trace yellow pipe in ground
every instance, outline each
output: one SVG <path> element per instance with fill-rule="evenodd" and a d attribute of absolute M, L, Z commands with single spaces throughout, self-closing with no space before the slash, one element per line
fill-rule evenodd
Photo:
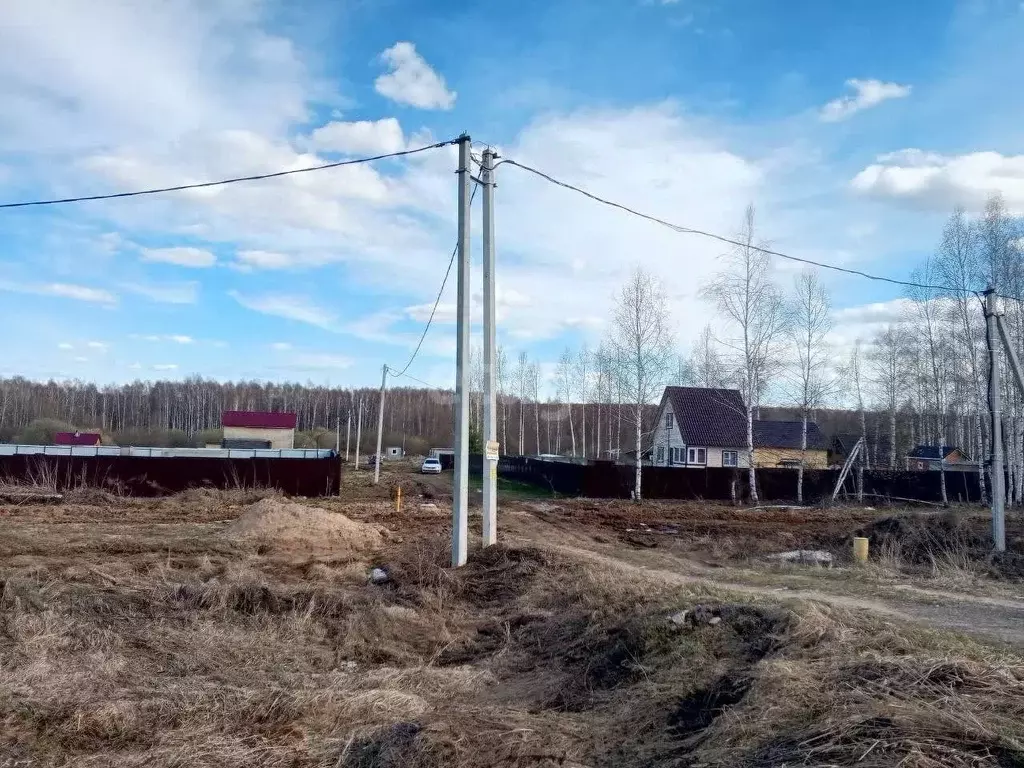
<path fill-rule="evenodd" d="M 862 537 L 855 537 L 853 540 L 853 556 L 855 562 L 862 564 L 867 562 L 869 554 L 869 539 Z"/>
<path fill-rule="evenodd" d="M 396 504 L 396 513 L 401 513 L 402 491 L 401 486 L 397 487 Z"/>

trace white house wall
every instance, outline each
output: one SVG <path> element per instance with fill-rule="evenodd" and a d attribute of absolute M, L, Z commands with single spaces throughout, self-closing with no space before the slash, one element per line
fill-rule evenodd
<path fill-rule="evenodd" d="M 282 450 L 294 448 L 294 429 L 235 427 L 224 427 L 224 439 L 237 439 L 269 441 L 272 449 Z"/>
<path fill-rule="evenodd" d="M 678 419 L 672 408 L 671 402 L 667 398 L 663 408 L 659 411 L 657 425 L 652 439 L 653 460 L 654 466 L 684 466 L 687 447 L 681 436 Z M 719 447 L 706 447 L 707 464 L 696 466 L 722 467 L 722 450 L 735 450 L 737 455 L 738 468 L 749 468 L 749 456 L 745 447 L 726 449 Z M 671 462 L 671 451 L 673 447 L 680 448 L 682 461 L 674 465 Z M 673 426 L 671 430 L 665 428 L 665 418 L 670 412 L 673 416 Z M 664 457 L 660 462 L 658 458 L 658 448 L 664 448 Z"/>

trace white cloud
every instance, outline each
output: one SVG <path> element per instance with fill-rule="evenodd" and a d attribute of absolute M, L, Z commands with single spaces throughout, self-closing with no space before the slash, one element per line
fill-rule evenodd
<path fill-rule="evenodd" d="M 73 345 L 69 343 L 65 342 L 63 342 L 58 344 L 58 348 L 62 350 L 69 350 L 73 349 Z"/>
<path fill-rule="evenodd" d="M 257 312 L 309 324 L 328 330 L 337 331 L 337 318 L 333 313 L 316 305 L 311 299 L 284 294 L 265 294 L 261 296 L 245 296 L 233 290 L 227 293 L 244 307 Z"/>
<path fill-rule="evenodd" d="M 120 285 L 123 290 L 140 295 L 157 303 L 174 304 L 195 304 L 198 299 L 198 284 L 194 282 L 187 283 L 165 284 L 124 283 Z"/>
<path fill-rule="evenodd" d="M 292 344 L 285 342 L 275 342 L 270 345 L 273 350 L 280 351 L 287 351 L 292 349 Z"/>
<path fill-rule="evenodd" d="M 154 364 L 151 368 L 155 371 L 172 371 L 178 369 L 178 364 L 170 363 L 165 364 Z"/>
<path fill-rule="evenodd" d="M 377 121 L 337 121 L 328 123 L 314 130 L 307 143 L 314 149 L 352 154 L 375 155 L 399 151 L 405 148 L 405 140 L 402 129 L 396 118 L 385 118 Z"/>
<path fill-rule="evenodd" d="M 127 367 L 131 370 L 141 370 L 143 366 L 139 362 L 135 362 L 130 365 Z"/>
<path fill-rule="evenodd" d="M 378 93 L 398 103 L 425 109 L 452 109 L 458 94 L 448 89 L 443 78 L 417 53 L 414 44 L 407 42 L 399 42 L 381 54 L 381 59 L 389 68 L 389 72 L 378 77 L 375 82 L 375 87 Z"/>
<path fill-rule="evenodd" d="M 69 150 L 131 142 L 175 142 L 187 134 L 241 125 L 260 131 L 275 131 L 306 117 L 308 96 L 316 90 L 329 99 L 331 94 L 313 80 L 290 40 L 266 30 L 272 10 L 270 4 L 219 0 L 174 0 L 150 6 L 128 2 L 90 4 L 71 0 L 4 0 L 0 23 L 0 98 L 6 106 L 0 126 L 0 150 Z"/>
<path fill-rule="evenodd" d="M 243 270 L 262 269 L 272 270 L 292 268 L 296 263 L 296 259 L 292 256 L 283 253 L 259 250 L 243 250 L 236 253 L 236 260 L 233 265 Z"/>
<path fill-rule="evenodd" d="M 869 80 L 849 79 L 845 83 L 856 92 L 829 102 L 821 109 L 820 119 L 825 122 L 836 122 L 844 120 L 861 111 L 878 105 L 887 100 L 909 97 L 912 86 L 870 79 Z"/>
<path fill-rule="evenodd" d="M 859 193 L 907 201 L 929 209 L 948 210 L 954 206 L 962 206 L 971 211 L 980 211 L 991 194 L 1001 193 L 1008 208 L 1017 213 L 1024 213 L 1024 155 L 1005 155 L 990 151 L 947 156 L 915 149 L 904 150 L 879 156 L 876 161 L 859 172 L 850 182 L 852 189 Z"/>
<path fill-rule="evenodd" d="M 7 281 L 0 281 L 0 290 L 18 293 L 53 296 L 72 299 L 86 302 L 111 305 L 117 303 L 117 297 L 108 291 L 74 284 L 62 283 L 30 284 Z"/>
<path fill-rule="evenodd" d="M 167 248 L 141 248 L 142 257 L 143 261 L 168 263 L 186 267 L 199 268 L 211 267 L 217 262 L 214 254 L 207 250 L 194 247 L 171 247 Z"/>
<path fill-rule="evenodd" d="M 328 353 L 304 352 L 296 352 L 288 357 L 285 361 L 275 364 L 272 368 L 301 371 L 325 371 L 344 370 L 350 368 L 354 362 L 351 358 Z"/>
<path fill-rule="evenodd" d="M 169 340 L 179 344 L 191 344 L 195 341 L 190 336 L 184 335 L 171 335 L 167 337 Z"/>
<path fill-rule="evenodd" d="M 84 356 L 77 356 L 73 358 L 75 362 L 84 363 L 90 362 L 88 358 Z"/>
<path fill-rule="evenodd" d="M 108 349 L 108 345 L 106 343 L 98 341 L 90 341 L 85 345 L 89 348 L 104 352 Z"/>

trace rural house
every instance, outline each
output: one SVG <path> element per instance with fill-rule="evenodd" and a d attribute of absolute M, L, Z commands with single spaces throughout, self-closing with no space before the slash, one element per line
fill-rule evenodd
<path fill-rule="evenodd" d="M 98 433 L 86 432 L 56 432 L 54 435 L 54 444 L 66 446 L 99 446 L 101 443 L 101 435 Z"/>
<path fill-rule="evenodd" d="M 828 465 L 828 444 L 815 422 L 807 423 L 807 447 L 805 452 L 801 450 L 802 438 L 802 421 L 779 421 L 757 420 L 753 422 L 755 464 L 757 468 L 799 467 L 802 456 L 805 469 L 825 469 Z"/>
<path fill-rule="evenodd" d="M 907 471 L 977 471 L 977 464 L 971 462 L 970 458 L 958 447 L 952 446 L 918 445 L 905 457 Z"/>
<path fill-rule="evenodd" d="M 233 448 L 255 448 L 294 449 L 294 438 L 297 419 L 296 413 L 277 412 L 228 411 L 222 413 L 223 439 L 222 447 Z"/>
<path fill-rule="evenodd" d="M 741 393 L 735 389 L 669 386 L 665 389 L 652 437 L 653 466 L 698 468 L 709 467 L 749 467 L 746 431 L 746 413 Z M 756 467 L 798 467 L 801 459 L 801 421 L 753 421 L 754 459 Z M 806 468 L 825 468 L 827 464 L 827 444 L 816 424 L 808 422 L 808 446 L 804 459 Z"/>
<path fill-rule="evenodd" d="M 658 413 L 658 419 L 652 436 L 653 466 L 708 467 L 749 467 L 747 450 L 745 409 L 740 392 L 734 389 L 705 388 L 670 386 L 665 389 Z"/>

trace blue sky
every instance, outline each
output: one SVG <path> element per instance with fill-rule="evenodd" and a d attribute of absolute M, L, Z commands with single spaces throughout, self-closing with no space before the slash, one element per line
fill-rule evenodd
<path fill-rule="evenodd" d="M 364 0 L 300 4 L 258 0 L 169 0 L 160 3 L 5 0 L 0 30 L 0 201 L 109 192 L 273 171 L 430 143 L 466 131 L 510 156 L 620 201 L 689 226 L 732 234 L 748 201 L 757 205 L 761 235 L 781 251 L 902 278 L 935 247 L 943 219 L 956 204 L 976 212 L 990 192 L 1001 191 L 1012 211 L 1024 212 L 1024 104 L 1016 81 L 1024 67 L 1024 4 L 1007 0 L 836 3 L 733 0 L 532 0 L 501 4 Z M 188 375 L 365 384 L 378 380 L 380 364 L 403 365 L 416 341 L 455 240 L 454 149 L 408 159 L 191 193 L 0 212 L 0 311 L 8 329 L 0 374 L 119 381 Z M 697 292 L 717 269 L 721 247 L 614 213 L 504 165 L 496 196 L 501 340 L 512 359 L 523 349 L 534 359 L 553 361 L 565 345 L 596 344 L 605 330 L 613 293 L 636 263 L 659 275 L 668 289 L 681 351 L 713 316 Z M 824 274 L 834 295 L 838 344 L 865 336 L 899 311 L 899 288 Z M 450 383 L 454 345 L 452 280 L 413 374 L 437 385 Z M 776 265 L 783 286 L 792 281 L 792 266 Z"/>

